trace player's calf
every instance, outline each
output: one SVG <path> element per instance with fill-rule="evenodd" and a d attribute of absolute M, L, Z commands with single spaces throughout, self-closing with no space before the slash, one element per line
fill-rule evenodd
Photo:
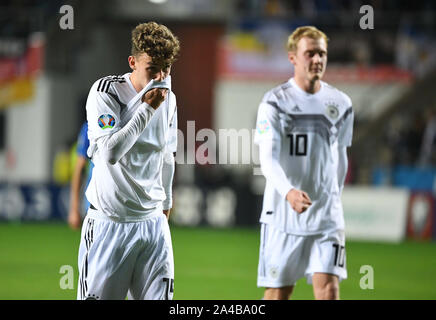
<path fill-rule="evenodd" d="M 313 284 L 314 295 L 316 300 L 339 300 L 339 280 L 336 275 L 319 273 L 315 273 L 312 278 Z"/>
<path fill-rule="evenodd" d="M 292 293 L 294 287 L 292 286 L 285 286 L 287 287 L 277 288 L 266 288 L 264 294 L 264 300 L 289 300 Z"/>

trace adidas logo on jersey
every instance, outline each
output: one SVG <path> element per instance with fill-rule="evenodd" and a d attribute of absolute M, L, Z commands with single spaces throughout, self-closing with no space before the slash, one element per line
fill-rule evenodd
<path fill-rule="evenodd" d="M 297 106 L 299 105 L 295 105 L 291 110 L 293 112 L 302 112 L 302 110 Z"/>

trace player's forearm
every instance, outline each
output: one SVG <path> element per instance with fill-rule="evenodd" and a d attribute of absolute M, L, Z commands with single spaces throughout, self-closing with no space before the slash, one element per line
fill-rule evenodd
<path fill-rule="evenodd" d="M 285 198 L 287 194 L 290 190 L 294 188 L 288 179 L 278 160 L 279 155 L 279 151 L 277 146 L 273 143 L 265 141 L 259 144 L 259 153 L 261 168 L 262 172 L 267 180 L 272 184 L 279 193 L 281 195 Z"/>
<path fill-rule="evenodd" d="M 338 182 L 339 191 L 342 192 L 344 185 L 348 167 L 348 165 L 347 148 L 345 147 L 339 146 L 338 151 L 338 168 L 337 172 Z"/>
<path fill-rule="evenodd" d="M 163 203 L 163 210 L 167 210 L 172 208 L 172 188 L 173 180 L 175 169 L 175 164 L 174 157 L 172 153 L 165 153 L 164 158 L 162 170 L 162 182 L 165 192 L 166 196 L 166 200 Z"/>
<path fill-rule="evenodd" d="M 79 202 L 80 202 L 79 198 L 79 194 L 78 187 L 77 187 L 72 184 L 71 183 L 70 201 L 70 212 L 74 212 L 79 210 Z"/>
<path fill-rule="evenodd" d="M 97 140 L 98 148 L 104 157 L 110 164 L 114 164 L 117 162 L 130 150 L 149 123 L 155 111 L 155 110 L 146 104 L 144 102 L 138 109 L 128 123 L 122 128 L 113 134 L 111 135 L 102 137 Z"/>

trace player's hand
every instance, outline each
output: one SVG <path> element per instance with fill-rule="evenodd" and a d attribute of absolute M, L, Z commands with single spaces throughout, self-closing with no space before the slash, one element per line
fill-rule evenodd
<path fill-rule="evenodd" d="M 71 229 L 76 230 L 80 229 L 81 225 L 81 220 L 80 213 L 77 211 L 70 211 L 69 214 L 68 219 L 68 223 Z"/>
<path fill-rule="evenodd" d="M 161 104 L 165 99 L 168 90 L 163 88 L 155 88 L 148 91 L 144 94 L 142 98 L 142 102 L 144 102 L 151 106 L 152 108 L 156 110 Z"/>
<path fill-rule="evenodd" d="M 294 210 L 298 213 L 300 214 L 307 210 L 310 206 L 312 202 L 310 198 L 306 192 L 299 190 L 294 188 L 289 191 L 286 197 L 286 199 L 290 204 L 293 209 Z"/>
<path fill-rule="evenodd" d="M 167 217 L 168 220 L 169 218 L 171 209 L 167 209 L 169 210 L 163 210 L 163 214 Z"/>

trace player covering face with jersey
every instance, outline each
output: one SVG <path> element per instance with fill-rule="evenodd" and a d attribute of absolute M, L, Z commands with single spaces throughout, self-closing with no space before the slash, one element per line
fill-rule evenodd
<path fill-rule="evenodd" d="M 339 281 L 346 278 L 344 225 L 342 207 L 340 196 L 344 183 L 347 167 L 347 159 L 346 148 L 351 145 L 353 122 L 353 113 L 349 96 L 322 81 L 327 63 L 327 37 L 324 33 L 312 26 L 304 26 L 296 29 L 288 38 L 288 58 L 294 68 L 294 76 L 285 83 L 266 93 L 259 107 L 255 142 L 259 145 L 261 168 L 266 179 L 266 183 L 261 219 L 261 240 L 258 275 L 258 286 L 265 287 L 264 299 L 289 299 L 297 280 L 304 277 L 313 284 L 315 299 L 339 299 Z"/>
<path fill-rule="evenodd" d="M 93 174 L 85 195 L 91 204 L 84 222 L 79 253 L 79 266 L 80 274 L 77 299 L 124 299 L 127 295 L 132 299 L 173 299 L 174 267 L 171 237 L 167 219 L 172 205 L 172 184 L 175 164 L 173 154 L 177 148 L 177 115 L 176 98 L 171 89 L 170 69 L 179 52 L 179 42 L 168 28 L 154 22 L 139 24 L 132 32 L 132 50 L 127 62 L 133 71 L 119 76 L 109 76 L 97 80 L 91 88 L 86 105 L 89 142 L 88 155 L 94 164 Z"/>
<path fill-rule="evenodd" d="M 145 52 L 134 55 L 128 57 L 129 65 L 133 71 L 130 78 L 135 88 L 139 93 L 151 80 L 163 81 L 170 73 L 171 66 L 169 65 L 154 62 L 152 58 Z M 142 101 L 147 103 L 156 109 L 165 98 L 167 91 L 165 88 L 154 88 L 143 95 Z"/>

